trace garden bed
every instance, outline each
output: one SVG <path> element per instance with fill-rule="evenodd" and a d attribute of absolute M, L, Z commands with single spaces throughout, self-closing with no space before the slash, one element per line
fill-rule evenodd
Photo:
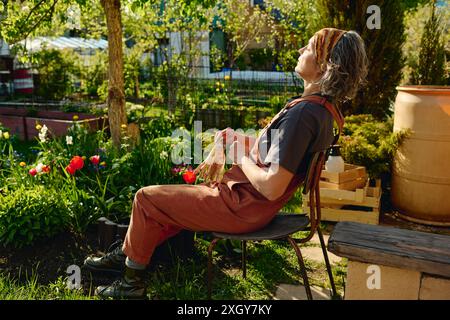
<path fill-rule="evenodd" d="M 93 131 L 101 129 L 107 126 L 107 118 L 91 114 L 71 112 L 66 112 L 47 108 L 52 106 L 46 105 L 47 109 L 35 109 L 35 105 L 2 103 L 0 106 L 0 121 L 5 127 L 9 128 L 11 134 L 17 134 L 20 140 L 32 140 L 37 137 L 39 132 L 36 128 L 36 124 L 46 125 L 51 133 L 55 136 L 62 136 L 66 134 L 69 127 L 75 122 L 86 125 Z"/>

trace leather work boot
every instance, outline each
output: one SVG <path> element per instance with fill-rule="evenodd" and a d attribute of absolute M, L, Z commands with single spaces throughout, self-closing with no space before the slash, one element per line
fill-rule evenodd
<path fill-rule="evenodd" d="M 96 288 L 95 294 L 104 299 L 108 298 L 119 299 L 146 299 L 146 286 L 145 282 L 144 277 L 146 270 L 138 270 L 127 267 L 125 267 L 125 271 L 124 275 L 121 279 L 114 282 L 108 286 L 100 286 Z"/>
<path fill-rule="evenodd" d="M 101 272 L 108 272 L 118 274 L 124 273 L 126 256 L 122 251 L 123 240 L 118 240 L 110 246 L 105 256 L 99 257 L 88 257 L 84 262 L 84 267 L 90 271 Z"/>

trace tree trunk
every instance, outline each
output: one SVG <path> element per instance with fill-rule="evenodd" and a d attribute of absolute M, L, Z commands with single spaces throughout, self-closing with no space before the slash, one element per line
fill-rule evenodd
<path fill-rule="evenodd" d="M 101 0 L 101 4 L 104 9 L 107 24 L 108 36 L 109 71 L 108 97 L 107 98 L 109 125 L 113 143 L 116 147 L 120 147 L 121 141 L 121 125 L 127 124 L 127 119 L 125 109 L 124 78 L 123 71 L 124 67 L 123 62 L 122 33 L 121 10 L 120 0 Z"/>

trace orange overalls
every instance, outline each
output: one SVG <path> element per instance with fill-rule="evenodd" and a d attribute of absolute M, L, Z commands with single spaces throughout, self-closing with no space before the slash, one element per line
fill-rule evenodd
<path fill-rule="evenodd" d="M 225 173 L 221 182 L 212 186 L 205 183 L 194 185 L 185 184 L 181 185 L 155 185 L 144 187 L 138 190 L 134 199 L 130 224 L 124 241 L 123 250 L 127 257 L 137 263 L 147 265 L 156 247 L 170 237 L 185 229 L 193 231 L 211 231 L 231 233 L 244 233 L 258 230 L 270 222 L 274 216 L 287 202 L 292 196 L 304 178 L 304 174 L 294 176 L 282 196 L 275 200 L 271 201 L 262 196 L 251 184 L 239 166 L 234 165 Z M 322 98 L 315 96 L 297 99 L 287 104 L 284 108 L 289 108 L 303 100 L 318 102 L 325 106 L 331 113 L 341 129 L 342 116 L 333 105 Z M 258 166 L 263 166 L 259 159 L 259 152 L 256 151 Z M 260 133 L 255 143 L 257 149 L 259 138 L 263 135 Z M 281 115 L 283 109 L 274 118 L 272 122 Z"/>

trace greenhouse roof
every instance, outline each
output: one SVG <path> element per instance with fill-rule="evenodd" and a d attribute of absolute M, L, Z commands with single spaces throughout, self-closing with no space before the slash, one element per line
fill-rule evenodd
<path fill-rule="evenodd" d="M 89 39 L 70 37 L 36 37 L 36 38 L 24 40 L 19 43 L 24 46 L 25 46 L 27 50 L 32 51 L 37 51 L 41 50 L 44 46 L 48 48 L 61 49 L 107 49 L 108 45 L 108 41 L 102 39 L 98 40 L 94 39 Z"/>

